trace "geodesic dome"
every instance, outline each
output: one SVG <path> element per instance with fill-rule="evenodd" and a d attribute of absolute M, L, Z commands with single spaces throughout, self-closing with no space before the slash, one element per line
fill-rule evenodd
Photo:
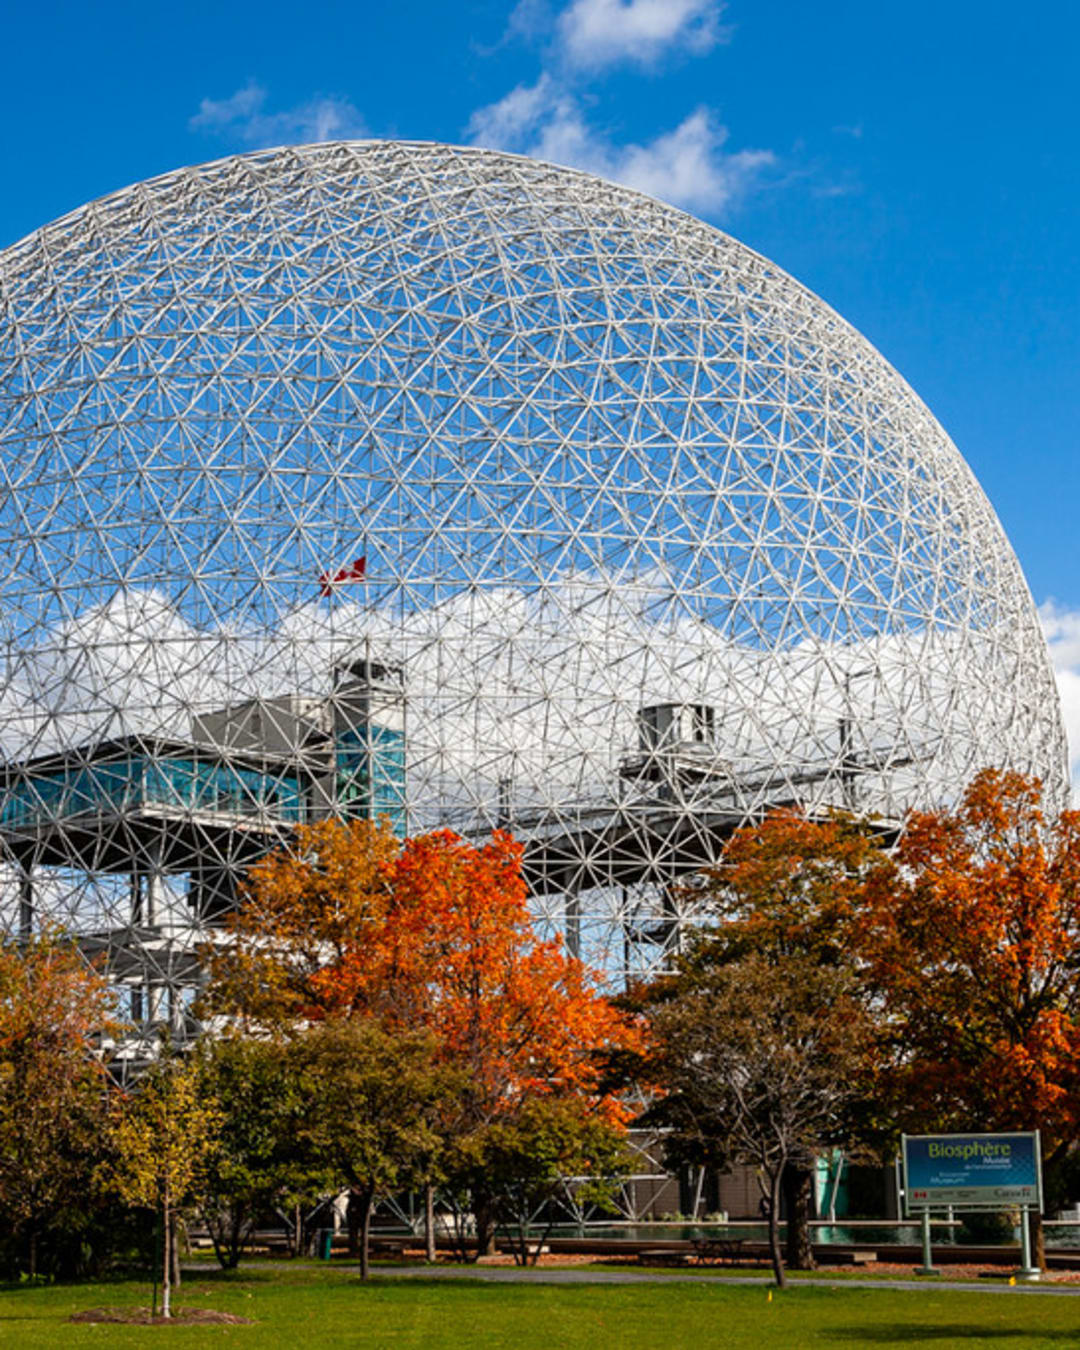
<path fill-rule="evenodd" d="M 51 913 L 93 932 L 122 980 L 175 984 L 198 934 L 227 907 L 236 873 L 302 819 L 385 812 L 401 832 L 448 825 L 472 837 L 503 824 L 523 838 L 536 912 L 607 969 L 647 968 L 678 937 L 681 878 L 710 860 L 733 825 L 784 802 L 876 812 L 890 820 L 955 795 L 980 766 L 1005 765 L 1045 775 L 1052 795 L 1064 792 L 1064 740 L 1047 652 L 1020 568 L 986 498 L 939 424 L 878 352 L 815 296 L 746 246 L 668 206 L 578 172 L 484 150 L 374 142 L 277 149 L 177 171 L 84 206 L 0 255 L 0 745 L 7 764 L 1 817 L 12 925 Z"/>

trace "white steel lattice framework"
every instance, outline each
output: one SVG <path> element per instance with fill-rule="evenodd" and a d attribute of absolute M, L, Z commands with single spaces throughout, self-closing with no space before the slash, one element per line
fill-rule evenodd
<path fill-rule="evenodd" d="M 268 151 L 178 171 L 88 205 L 0 254 L 0 741 L 6 766 L 0 817 L 9 930 L 51 917 L 76 926 L 157 1016 L 163 991 L 194 980 L 194 948 L 230 900 L 236 872 L 305 817 L 386 811 L 402 831 L 449 825 L 472 837 L 504 823 L 524 838 L 536 914 L 613 977 L 654 966 L 681 933 L 681 879 L 712 858 L 732 826 L 780 802 L 849 806 L 899 820 L 908 808 L 946 799 L 987 763 L 1037 771 L 1062 795 L 1066 756 L 1055 687 L 1033 606 L 1015 556 L 975 479 L 932 415 L 874 349 L 814 295 L 742 244 L 670 207 L 583 174 L 507 155 L 438 145 L 364 142 Z"/>

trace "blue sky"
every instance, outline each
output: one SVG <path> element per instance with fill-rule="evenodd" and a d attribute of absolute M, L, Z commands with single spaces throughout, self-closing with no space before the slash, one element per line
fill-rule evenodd
<path fill-rule="evenodd" d="M 912 383 L 953 437 L 987 490 L 1017 550 L 1048 625 L 1075 747 L 1080 753 L 1080 456 L 1076 454 L 1080 360 L 1080 158 L 1078 150 L 1080 7 L 1062 0 L 1024 7 L 988 1 L 734 0 L 424 0 L 282 3 L 36 3 L 6 2 L 4 18 L 8 56 L 0 97 L 2 182 L 0 247 L 91 198 L 172 168 L 263 145 L 348 136 L 395 136 L 497 145 L 583 166 L 645 188 L 725 228 L 793 273 L 852 321 Z"/>

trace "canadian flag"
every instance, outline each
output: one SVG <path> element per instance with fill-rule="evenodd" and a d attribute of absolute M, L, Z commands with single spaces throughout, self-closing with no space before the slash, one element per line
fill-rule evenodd
<path fill-rule="evenodd" d="M 366 556 L 360 558 L 335 572 L 324 572 L 319 575 L 320 593 L 322 597 L 331 596 L 337 585 L 364 580 L 366 573 Z"/>

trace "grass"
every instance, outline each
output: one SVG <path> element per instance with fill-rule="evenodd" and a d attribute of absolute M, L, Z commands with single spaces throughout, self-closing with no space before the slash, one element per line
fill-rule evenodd
<path fill-rule="evenodd" d="M 133 1282 L 0 1289 L 0 1345 L 16 1347 L 143 1347 L 163 1337 L 169 1347 L 234 1346 L 250 1350 L 335 1346 L 406 1347 L 528 1350 L 614 1346 L 620 1350 L 694 1348 L 890 1347 L 1062 1347 L 1080 1344 L 1080 1297 L 953 1292 L 928 1288 L 917 1293 L 864 1289 L 849 1285 L 826 1289 L 798 1287 L 768 1297 L 765 1288 L 701 1282 L 636 1285 L 487 1285 L 472 1281 L 399 1280 L 378 1276 L 365 1288 L 350 1270 L 298 1267 L 193 1277 L 180 1293 L 182 1304 L 214 1307 L 254 1318 L 256 1326 L 146 1328 L 111 1325 L 71 1325 L 66 1320 L 73 1312 L 95 1306 L 148 1303 L 148 1286 Z"/>

